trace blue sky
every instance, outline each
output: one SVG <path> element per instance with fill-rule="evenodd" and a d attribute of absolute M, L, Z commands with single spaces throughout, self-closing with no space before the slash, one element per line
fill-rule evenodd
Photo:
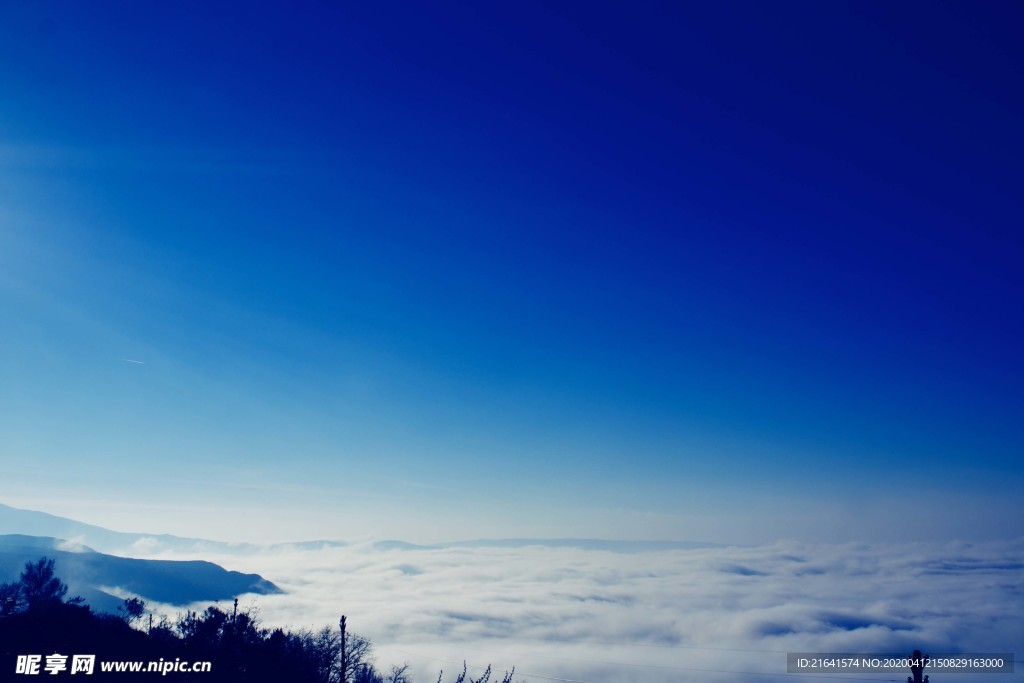
<path fill-rule="evenodd" d="M 172 5 L 9 3 L 0 10 L 0 417 L 3 501 L 121 528 L 247 539 L 375 534 L 423 540 L 516 535 L 713 540 L 995 537 L 1024 534 L 1018 514 L 1022 479 L 1022 177 L 1020 9 L 1011 4 L 759 3 L 392 5 L 177 3 Z"/>

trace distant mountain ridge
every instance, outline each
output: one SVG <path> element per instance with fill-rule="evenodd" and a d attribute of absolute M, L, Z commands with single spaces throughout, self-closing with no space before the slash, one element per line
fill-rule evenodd
<path fill-rule="evenodd" d="M 402 550 L 431 550 L 451 548 L 518 548 L 529 547 L 574 548 L 622 553 L 632 553 L 726 547 L 720 544 L 692 541 L 620 540 L 574 538 L 543 539 L 512 538 L 508 539 L 482 539 L 422 545 L 395 540 L 379 541 L 373 546 L 385 550 L 395 549 Z"/>
<path fill-rule="evenodd" d="M 186 552 L 199 554 L 208 552 L 231 553 L 254 553 L 262 550 L 287 548 L 299 550 L 346 547 L 349 543 L 333 540 L 319 540 L 270 544 L 230 543 L 171 535 L 119 532 L 42 512 L 18 509 L 0 503 L 0 534 L 24 534 L 65 539 L 83 544 L 102 552 L 117 554 L 152 554 L 164 551 Z M 419 544 L 396 540 L 383 540 L 372 543 L 373 547 L 382 550 L 435 550 L 449 548 L 515 548 L 528 547 L 573 548 L 620 553 L 635 553 L 725 547 L 721 544 L 691 541 L 638 540 L 618 540 L 582 538 L 535 539 L 524 538 L 480 539 L 428 544 Z"/>
<path fill-rule="evenodd" d="M 62 539 L 83 544 L 101 552 L 117 554 L 156 553 L 161 551 L 210 552 L 254 552 L 268 547 L 264 545 L 245 543 L 230 543 L 164 534 L 150 534 L 113 531 L 102 527 L 42 512 L 16 508 L 0 503 L 0 535 L 15 534 Z M 293 547 L 308 549 L 315 549 L 325 546 L 334 547 L 347 545 L 341 542 L 328 540 L 277 544 L 269 547 Z"/>
<path fill-rule="evenodd" d="M 89 547 L 56 538 L 12 534 L 0 536 L 0 582 L 16 581 L 26 563 L 46 556 L 55 560 L 55 574 L 69 586 L 69 596 L 80 595 L 96 610 L 112 612 L 122 604 L 122 599 L 111 593 L 111 589 L 161 603 L 183 606 L 194 602 L 227 600 L 248 593 L 267 595 L 281 593 L 281 589 L 257 574 L 247 574 L 227 570 L 216 564 L 204 561 L 149 560 L 118 557 L 97 552 Z"/>
<path fill-rule="evenodd" d="M 20 509 L 0 504 L 0 535 L 15 534 L 63 539 L 71 541 L 80 539 L 82 543 L 107 552 L 116 549 L 125 549 L 145 539 L 151 539 L 172 545 L 210 543 L 199 539 L 186 538 L 165 534 L 141 534 L 112 531 L 105 528 L 42 512 Z"/>

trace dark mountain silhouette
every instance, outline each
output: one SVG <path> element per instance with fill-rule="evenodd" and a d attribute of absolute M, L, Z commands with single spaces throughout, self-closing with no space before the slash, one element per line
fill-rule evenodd
<path fill-rule="evenodd" d="M 258 575 L 229 571 L 213 563 L 202 561 L 147 560 L 118 557 L 97 552 L 91 548 L 50 537 L 16 535 L 0 535 L 0 583 L 16 580 L 25 564 L 44 555 L 55 560 L 56 573 L 68 584 L 71 594 L 80 595 L 96 610 L 112 612 L 124 601 L 104 589 L 115 589 L 140 596 L 147 600 L 174 605 L 186 605 L 194 602 L 227 600 L 244 593 L 273 594 L 282 592 L 277 586 Z"/>

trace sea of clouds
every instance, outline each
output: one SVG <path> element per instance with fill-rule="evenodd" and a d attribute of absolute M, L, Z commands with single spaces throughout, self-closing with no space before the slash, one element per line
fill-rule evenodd
<path fill-rule="evenodd" d="M 909 653 L 913 651 L 990 653 L 1024 651 L 1024 539 L 1003 542 L 895 545 L 778 543 L 754 547 L 725 547 L 627 553 L 570 547 L 462 547 L 396 548 L 370 542 L 339 547 L 279 546 L 256 552 L 202 556 L 230 569 L 261 574 L 287 591 L 284 595 L 242 598 L 242 607 L 255 606 L 264 624 L 306 628 L 336 625 L 341 614 L 347 615 L 350 630 L 372 639 L 379 668 L 408 661 L 417 683 L 434 682 L 443 668 L 446 682 L 467 662 L 473 675 L 490 662 L 498 672 L 516 667 L 516 681 L 568 680 L 595 683 L 730 681 L 836 680 L 851 675 L 786 675 L 786 652 Z M 932 674 L 933 683 L 961 681 L 1012 682 L 1024 680 L 1020 673 L 1000 675 Z M 903 681 L 906 675 L 857 674 L 858 680 Z"/>

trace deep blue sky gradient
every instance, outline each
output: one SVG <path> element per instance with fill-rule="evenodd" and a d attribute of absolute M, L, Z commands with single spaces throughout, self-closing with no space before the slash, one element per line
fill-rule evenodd
<path fill-rule="evenodd" d="M 104 504 L 119 496 L 176 509 L 172 500 L 278 508 L 329 518 L 358 497 L 371 532 L 385 510 L 419 510 L 512 497 L 522 504 L 473 524 L 437 521 L 435 536 L 576 534 L 750 540 L 699 518 L 747 514 L 760 535 L 774 533 L 756 500 L 792 501 L 795 518 L 822 501 L 857 508 L 926 493 L 952 505 L 947 516 L 921 522 L 913 533 L 944 535 L 950 520 L 988 498 L 992 515 L 977 522 L 979 536 L 1024 534 L 1003 512 L 1019 502 L 1024 428 L 1022 174 L 1024 102 L 1019 34 L 1024 12 L 1015 3 L 691 3 L 597 4 L 165 3 L 9 3 L 0 10 L 0 309 L 7 331 L 0 342 L 5 497 L 26 506 L 73 511 L 81 495 L 83 516 L 116 524 Z M 379 531 L 418 534 L 396 513 Z M 806 534 L 830 536 L 830 517 Z M 232 499 L 220 486 L 252 486 Z M 610 529 L 605 519 L 639 519 Z"/>

